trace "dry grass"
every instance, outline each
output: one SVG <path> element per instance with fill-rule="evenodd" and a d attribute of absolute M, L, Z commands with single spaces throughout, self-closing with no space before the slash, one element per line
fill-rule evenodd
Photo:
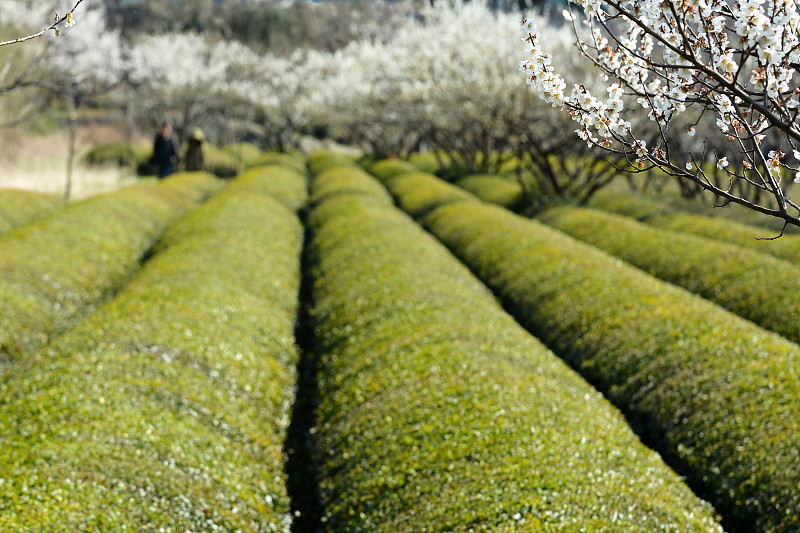
<path fill-rule="evenodd" d="M 64 194 L 66 185 L 68 148 L 68 136 L 65 130 L 43 136 L 38 136 L 19 130 L 2 130 L 0 136 L 0 188 L 16 188 L 51 193 Z M 71 194 L 72 199 L 82 198 L 99 193 L 117 189 L 136 180 L 135 176 L 127 170 L 114 167 L 99 168 L 86 166 L 81 163 L 82 155 L 96 142 L 107 142 L 120 138 L 121 134 L 118 130 L 105 126 L 92 125 L 80 128 L 77 137 L 77 157 L 73 168 Z"/>

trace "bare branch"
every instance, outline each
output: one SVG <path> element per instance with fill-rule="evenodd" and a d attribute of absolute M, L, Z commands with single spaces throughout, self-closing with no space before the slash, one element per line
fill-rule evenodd
<path fill-rule="evenodd" d="M 66 15 L 59 17 L 57 13 L 54 23 L 50 26 L 36 33 L 17 38 L 12 40 L 0 42 L 0 46 L 4 46 L 24 42 L 41 36 L 52 30 L 58 32 L 58 27 L 65 22 L 72 20 L 73 13 L 78 6 L 84 1 L 82 0 L 77 0 L 77 1 L 71 10 Z"/>

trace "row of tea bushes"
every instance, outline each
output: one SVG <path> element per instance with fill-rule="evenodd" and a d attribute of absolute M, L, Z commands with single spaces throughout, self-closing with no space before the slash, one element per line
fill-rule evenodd
<path fill-rule="evenodd" d="M 314 193 L 309 203 L 313 206 L 323 201 L 329 197 L 327 196 L 344 194 L 348 195 L 361 194 L 369 197 L 375 202 L 387 206 L 393 206 L 394 202 L 391 196 L 381 184 L 374 179 L 365 171 L 358 167 L 346 166 L 329 167 L 315 175 L 314 182 Z"/>
<path fill-rule="evenodd" d="M 276 165 L 281 165 L 290 167 L 299 173 L 306 174 L 306 159 L 301 153 L 291 152 L 280 152 L 270 151 L 263 153 L 257 158 L 249 162 L 249 167 Z"/>
<path fill-rule="evenodd" d="M 312 182 L 309 259 L 313 306 L 310 312 L 320 367 L 320 403 L 315 438 L 325 510 L 324 524 L 328 531 L 621 531 L 720 531 L 707 504 L 697 499 L 660 458 L 637 440 L 618 412 L 591 387 L 508 316 L 482 284 L 442 246 L 405 215 L 386 203 L 386 191 L 369 194 L 375 181 L 354 168 L 350 182 L 337 177 L 338 194 L 332 181 L 321 178 Z"/>
<path fill-rule="evenodd" d="M 63 205 L 63 200 L 55 195 L 31 191 L 15 189 L 2 189 L 0 193 L 0 235 L 45 216 Z"/>
<path fill-rule="evenodd" d="M 251 186 L 273 196 L 290 209 L 296 212 L 306 205 L 308 184 L 304 171 L 302 173 L 293 167 L 280 163 L 256 166 L 242 172 L 236 179 L 237 187 L 244 188 Z"/>
<path fill-rule="evenodd" d="M 523 208 L 525 204 L 525 200 L 522 186 L 512 178 L 485 174 L 471 174 L 457 180 L 455 184 L 466 191 L 486 202 L 497 204 L 511 210 L 516 211 Z M 370 174 L 382 181 L 386 181 L 397 176 L 421 171 L 416 166 L 407 161 L 395 159 L 384 159 L 376 162 L 367 167 Z M 452 195 L 453 191 L 448 186 L 441 189 L 445 195 Z M 455 201 L 466 200 L 466 196 L 457 194 L 452 197 Z M 424 193 L 425 197 L 430 197 L 429 193 Z M 422 172 L 426 175 L 430 173 L 426 171 Z M 427 187 L 433 186 L 428 183 Z"/>
<path fill-rule="evenodd" d="M 485 202 L 496 204 L 513 211 L 518 211 L 524 207 L 525 201 L 523 190 L 521 184 L 511 179 L 492 175 L 469 175 L 457 181 L 456 185 L 473 194 Z"/>
<path fill-rule="evenodd" d="M 333 150 L 317 150 L 309 155 L 307 159 L 307 167 L 311 174 L 315 175 L 329 168 L 337 166 L 359 166 L 356 162 L 356 157 L 340 152 Z"/>
<path fill-rule="evenodd" d="M 593 207 L 631 217 L 652 226 L 714 239 L 749 248 L 789 261 L 796 265 L 800 265 L 800 235 L 786 234 L 777 239 L 772 239 L 780 233 L 760 227 L 741 223 L 729 219 L 710 217 L 679 211 L 664 203 L 648 199 L 632 194 L 603 194 L 594 198 L 591 203 Z"/>
<path fill-rule="evenodd" d="M 471 202 L 445 204 L 425 218 L 422 222 L 491 287 L 521 322 L 625 410 L 633 424 L 721 511 L 732 532 L 788 532 L 800 530 L 800 347 L 684 290 L 658 280 L 590 246 L 535 221 L 524 219 L 496 206 Z"/>
<path fill-rule="evenodd" d="M 745 248 L 689 234 L 651 227 L 623 216 L 591 209 L 572 207 L 557 207 L 549 210 L 537 217 L 541 221 L 568 234 L 603 250 L 657 277 L 690 290 L 769 330 L 777 332 L 794 342 L 800 342 L 800 269 L 791 263 Z"/>
<path fill-rule="evenodd" d="M 147 142 L 139 142 L 135 143 L 127 142 L 115 142 L 113 143 L 105 143 L 94 146 L 88 151 L 84 157 L 84 162 L 89 165 L 96 166 L 112 165 L 119 166 L 132 166 L 136 168 L 146 165 L 153 152 L 153 143 Z"/>
<path fill-rule="evenodd" d="M 191 531 L 289 532 L 289 503 L 285 487 L 283 444 L 293 392 L 296 357 L 293 335 L 296 316 L 303 228 L 295 213 L 256 187 L 254 178 L 241 188 L 235 181 L 226 190 L 173 225 L 164 236 L 160 250 L 113 300 L 48 347 L 19 363 L 15 377 L 3 384 L 0 406 L 0 531 L 182 532 Z"/>
<path fill-rule="evenodd" d="M 6 234 L 0 240 L 0 361 L 7 362 L 42 345 L 53 335 L 67 328 L 92 305 L 101 301 L 120 287 L 139 266 L 141 258 L 156 241 L 169 224 L 219 190 L 223 183 L 205 173 L 190 173 L 176 176 L 158 183 L 136 185 L 113 193 L 95 196 L 68 206 L 43 219 Z"/>
<path fill-rule="evenodd" d="M 246 168 L 254 165 L 254 163 L 262 157 L 263 151 L 257 146 L 248 142 L 237 142 L 223 146 L 222 146 L 221 150 L 233 158 L 238 168 Z"/>
<path fill-rule="evenodd" d="M 430 174 L 418 172 L 417 173 L 399 174 L 382 181 L 386 184 L 391 184 L 392 189 L 397 188 L 396 200 L 400 208 L 415 217 L 420 217 L 439 206 L 447 203 L 458 202 L 480 202 L 474 195 L 441 179 L 436 179 Z"/>
<path fill-rule="evenodd" d="M 374 162 L 366 167 L 370 174 L 381 180 L 388 179 L 397 175 L 411 173 L 421 171 L 415 165 L 407 161 L 400 159 L 381 159 Z"/>

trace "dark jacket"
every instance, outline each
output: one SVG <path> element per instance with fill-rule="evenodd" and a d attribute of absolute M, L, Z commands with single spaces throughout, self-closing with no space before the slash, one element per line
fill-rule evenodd
<path fill-rule="evenodd" d="M 173 135 L 166 139 L 160 133 L 155 136 L 153 155 L 153 161 L 160 166 L 172 164 L 176 164 L 179 160 L 176 146 Z"/>

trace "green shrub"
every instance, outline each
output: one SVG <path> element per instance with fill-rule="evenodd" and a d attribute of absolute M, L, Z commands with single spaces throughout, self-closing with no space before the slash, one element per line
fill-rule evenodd
<path fill-rule="evenodd" d="M 593 200 L 591 205 L 601 209 L 633 217 L 642 222 L 655 227 L 692 234 L 734 244 L 768 254 L 791 262 L 796 265 L 800 265 L 800 235 L 787 234 L 773 240 L 779 233 L 762 227 L 743 224 L 726 218 L 710 217 L 679 211 L 664 203 L 648 200 L 632 194 L 622 194 L 614 196 L 603 195 Z"/>
<path fill-rule="evenodd" d="M 296 153 L 273 152 L 272 151 L 263 153 L 256 159 L 251 162 L 249 166 L 253 167 L 278 164 L 291 167 L 299 172 L 304 174 L 307 172 L 306 159 L 302 154 Z"/>
<path fill-rule="evenodd" d="M 622 193 L 615 191 L 600 191 L 590 199 L 589 206 L 599 209 L 616 213 L 634 218 L 642 223 L 653 217 L 658 217 L 662 215 L 675 212 L 675 208 L 666 203 L 640 195 L 631 193 Z"/>
<path fill-rule="evenodd" d="M 181 172 L 173 174 L 165 180 L 161 180 L 162 187 L 166 192 L 163 194 L 170 194 L 174 195 L 188 203 L 190 208 L 195 207 L 220 191 L 226 184 L 222 181 L 217 179 L 209 173 L 204 171 L 195 171 L 193 172 Z"/>
<path fill-rule="evenodd" d="M 688 234 L 654 228 L 622 216 L 590 209 L 558 206 L 537 217 L 543 222 L 611 254 L 655 276 L 690 290 L 767 329 L 774 331 L 795 342 L 800 341 L 800 270 L 792 264 L 774 257 L 727 243 Z"/>
<path fill-rule="evenodd" d="M 618 412 L 601 396 L 504 313 L 491 294 L 438 243 L 398 210 L 375 202 L 345 182 L 337 195 L 326 182 L 324 198 L 310 213 L 310 275 L 313 288 L 311 314 L 321 369 L 316 449 L 321 471 L 321 490 L 326 506 L 325 526 L 332 531 L 623 531 L 719 531 L 708 505 L 695 498 L 678 477 L 637 440 Z M 353 181 L 370 179 L 354 170 Z M 313 180 L 312 196 L 319 195 Z"/>
<path fill-rule="evenodd" d="M 221 182 L 206 174 L 194 173 L 175 176 L 154 184 L 139 184 L 113 193 L 95 196 L 68 206 L 45 218 L 4 235 L 0 242 L 0 358 L 15 358 L 40 346 L 55 334 L 64 330 L 91 307 L 117 290 L 138 267 L 141 259 L 168 225 L 219 189 Z"/>
<path fill-rule="evenodd" d="M 83 158 L 86 164 L 94 166 L 110 165 L 123 166 L 140 167 L 147 163 L 152 154 L 153 148 L 152 144 L 147 142 L 139 143 L 118 142 L 97 145 L 90 149 Z"/>
<path fill-rule="evenodd" d="M 384 205 L 393 205 L 394 201 L 386 189 L 373 179 L 363 170 L 357 167 L 347 166 L 334 166 L 328 168 L 316 175 L 314 182 L 314 189 L 309 203 L 313 205 L 320 203 L 330 195 L 343 194 L 363 194 L 374 199 Z"/>
<path fill-rule="evenodd" d="M 203 169 L 221 178 L 229 178 L 235 176 L 242 167 L 239 161 L 230 153 L 210 143 L 203 143 Z"/>
<path fill-rule="evenodd" d="M 242 187 L 234 185 L 174 225 L 165 235 L 162 248 L 114 299 L 43 351 L 20 363 L 13 377 L 4 384 L 0 413 L 0 458 L 3 468 L 0 496 L 0 530 L 20 532 L 61 531 L 240 531 L 245 532 L 290 531 L 289 503 L 285 487 L 283 444 L 293 391 L 296 356 L 293 341 L 303 229 L 295 214 L 267 194 L 256 192 L 252 179 Z"/>
<path fill-rule="evenodd" d="M 0 194 L 0 236 L 10 230 L 21 226 L 43 217 L 63 205 L 63 200 L 60 196 L 24 190 L 12 189 L 1 189 Z"/>
<path fill-rule="evenodd" d="M 627 414 L 628 418 L 717 509 L 736 531 L 791 532 L 800 529 L 800 491 L 796 488 L 800 473 L 800 372 L 796 371 L 800 347 L 679 288 L 656 279 L 592 247 L 540 223 L 520 217 L 490 204 L 459 202 L 441 206 L 424 219 L 423 223 L 488 284 L 524 325 L 598 387 Z"/>
<path fill-rule="evenodd" d="M 423 152 L 416 152 L 409 154 L 408 161 L 416 167 L 420 171 L 435 174 L 440 168 L 440 162 L 437 158 L 435 153 L 431 151 L 427 151 Z"/>
<path fill-rule="evenodd" d="M 521 160 L 516 156 L 506 156 L 499 166 L 498 170 L 498 174 L 503 175 L 515 175 L 521 167 L 523 169 L 528 167 L 529 163 L 523 160 Z"/>
<path fill-rule="evenodd" d="M 456 185 L 469 192 L 486 202 L 493 203 L 514 211 L 521 209 L 524 205 L 524 197 L 522 186 L 518 183 L 509 179 L 491 175 L 469 175 L 457 181 Z"/>
<path fill-rule="evenodd" d="M 304 169 L 302 173 L 296 170 L 294 166 L 286 166 L 281 163 L 252 167 L 242 173 L 236 178 L 237 186 L 244 187 L 252 186 L 257 190 L 261 190 L 271 195 L 280 201 L 292 211 L 297 212 L 305 205 L 308 197 L 308 182 Z"/>
<path fill-rule="evenodd" d="M 318 174 L 328 168 L 338 166 L 356 166 L 355 157 L 340 152 L 329 150 L 317 150 L 309 155 L 307 161 L 308 168 L 312 175 Z"/>
<path fill-rule="evenodd" d="M 369 173 L 377 177 L 382 181 L 397 175 L 415 172 L 419 172 L 419 169 L 414 165 L 406 161 L 397 159 L 385 159 L 374 162 L 366 167 Z"/>
<path fill-rule="evenodd" d="M 221 149 L 222 151 L 230 155 L 237 163 L 237 168 L 245 168 L 253 165 L 263 154 L 262 150 L 257 146 L 251 143 L 242 142 L 225 145 Z"/>
<path fill-rule="evenodd" d="M 399 205 L 403 210 L 415 216 L 422 216 L 430 210 L 442 204 L 453 202 L 480 202 L 475 196 L 464 190 L 453 186 L 426 173 L 414 173 L 397 175 L 388 179 L 383 183 L 393 192 L 397 189 L 396 197 Z"/>

